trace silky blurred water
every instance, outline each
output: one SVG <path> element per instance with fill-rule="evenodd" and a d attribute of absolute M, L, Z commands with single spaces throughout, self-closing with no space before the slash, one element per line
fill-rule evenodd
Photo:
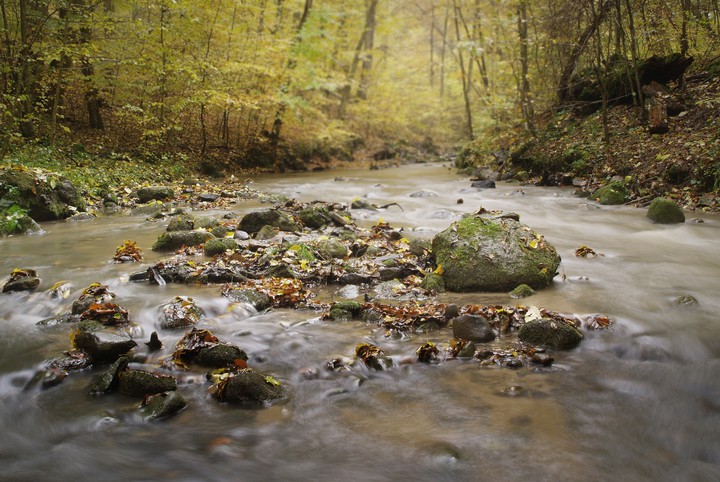
<path fill-rule="evenodd" d="M 564 258 L 554 285 L 523 302 L 570 314 L 604 313 L 616 321 L 612 331 L 588 333 L 579 348 L 557 354 L 553 370 L 543 372 L 479 367 L 477 362 L 448 360 L 435 365 L 407 364 L 420 344 L 430 340 L 444 346 L 452 337 L 451 329 L 400 339 L 385 338 L 385 331 L 363 322 L 321 322 L 318 313 L 304 310 L 275 310 L 258 315 L 221 297 L 219 287 L 129 284 L 127 275 L 164 258 L 148 249 L 166 226 L 140 217 L 112 216 L 81 224 L 45 223 L 46 235 L 0 239 L 0 277 L 17 267 L 37 269 L 43 281 L 37 294 L 0 294 L 0 480 L 264 480 L 549 480 L 720 480 L 720 277 L 720 259 L 716 252 L 720 235 L 720 217 L 689 213 L 685 225 L 660 226 L 648 222 L 642 209 L 602 206 L 573 197 L 572 190 L 499 183 L 497 189 L 478 190 L 448 167 L 434 164 L 373 171 L 326 172 L 258 177 L 254 187 L 300 199 L 345 202 L 360 198 L 378 205 L 399 203 L 381 211 L 352 211 L 359 223 L 368 226 L 383 220 L 404 229 L 407 237 L 430 238 L 462 214 L 483 208 L 517 212 L 523 221 L 544 235 Z M 162 422 L 144 423 L 135 412 L 140 400 L 120 395 L 90 397 L 87 390 L 97 371 L 73 373 L 62 385 L 45 390 L 24 388 L 43 362 L 70 348 L 69 327 L 36 327 L 35 322 L 67 309 L 67 304 L 53 302 L 42 291 L 63 279 L 75 287 L 69 301 L 94 280 L 108 285 L 129 313 L 142 354 L 150 332 L 158 330 L 166 348 L 146 361 L 149 367 L 168 354 L 183 332 L 159 330 L 159 307 L 177 295 L 191 295 L 208 315 L 200 325 L 247 350 L 252 367 L 274 375 L 290 389 L 288 399 L 271 407 L 254 410 L 219 404 L 210 398 L 203 373 L 180 374 L 178 387 L 190 406 L 177 416 Z M 374 342 L 398 363 L 391 371 L 330 374 L 322 366 L 335 356 L 350 356 L 359 342 Z M 116 265 L 109 260 L 125 238 L 136 241 L 146 255 L 142 265 Z M 442 302 L 515 304 L 505 294 L 443 294 Z M 584 243 L 604 255 L 593 259 L 575 258 L 574 250 Z M 672 301 L 685 293 L 698 298 L 698 307 L 677 307 Z M 257 201 L 240 201 L 231 208 L 241 214 L 261 206 Z M 307 381 L 300 371 L 315 367 L 322 375 Z M 331 287 L 321 296 L 343 297 Z M 427 197 L 412 196 L 422 190 L 435 194 Z M 702 225 L 689 222 L 692 216 L 704 219 Z"/>

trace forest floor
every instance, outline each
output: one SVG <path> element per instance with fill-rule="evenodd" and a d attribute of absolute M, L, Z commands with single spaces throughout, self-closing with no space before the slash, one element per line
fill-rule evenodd
<path fill-rule="evenodd" d="M 718 191 L 720 187 L 720 79 L 716 79 L 688 82 L 684 88 L 671 91 L 669 97 L 685 107 L 679 114 L 669 118 L 669 131 L 664 134 L 650 134 L 647 121 L 639 110 L 632 106 L 622 105 L 609 107 L 607 115 L 607 140 L 600 111 L 587 115 L 564 111 L 545 118 L 536 135 L 516 134 L 520 141 L 516 141 L 510 155 L 512 171 L 527 170 L 531 176 L 530 182 L 553 184 L 572 179 L 589 191 L 612 180 L 623 180 L 630 193 L 629 204 L 644 205 L 659 196 L 670 197 L 688 210 L 719 211 Z M 582 185 L 577 178 L 585 181 Z"/>

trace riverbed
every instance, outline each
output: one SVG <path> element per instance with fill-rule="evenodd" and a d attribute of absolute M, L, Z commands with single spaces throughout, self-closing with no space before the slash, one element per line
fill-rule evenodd
<path fill-rule="evenodd" d="M 352 211 L 358 223 L 369 226 L 381 220 L 404 229 L 405 237 L 431 238 L 463 214 L 481 209 L 512 211 L 554 245 L 564 260 L 552 286 L 521 302 L 572 315 L 605 314 L 615 322 L 611 330 L 588 332 L 578 348 L 556 354 L 552 370 L 480 367 L 477 361 L 446 360 L 432 365 L 406 363 L 419 345 L 431 340 L 444 348 L 452 337 L 451 328 L 403 338 L 388 338 L 380 327 L 357 321 L 339 323 L 321 320 L 317 311 L 275 309 L 261 315 L 229 303 L 215 286 L 150 285 L 128 282 L 129 274 L 165 258 L 149 248 L 168 222 L 151 222 L 140 216 L 104 216 L 87 223 L 44 223 L 45 235 L 0 238 L 0 277 L 17 267 L 36 269 L 43 281 L 37 293 L 0 294 L 0 480 L 258 480 L 551 480 L 720 480 L 720 257 L 715 253 L 720 235 L 719 216 L 688 212 L 686 224 L 653 225 L 639 208 L 600 205 L 573 196 L 573 190 L 499 183 L 496 189 L 472 189 L 467 178 L 440 164 L 422 164 L 376 171 L 363 170 L 262 176 L 255 179 L 254 188 L 307 201 L 350 202 L 357 197 L 378 205 L 398 203 L 380 211 Z M 179 388 L 190 406 L 172 419 L 149 423 L 136 416 L 138 400 L 120 395 L 89 397 L 87 389 L 98 371 L 73 372 L 63 384 L 46 390 L 25 387 L 44 362 L 70 348 L 68 326 L 36 327 L 36 322 L 68 308 L 51 301 L 43 291 L 62 279 L 75 287 L 71 299 L 92 282 L 106 283 L 129 312 L 139 346 L 157 329 L 166 349 L 148 358 L 148 366 L 167 355 L 183 333 L 159 330 L 159 307 L 177 295 L 192 296 L 208 315 L 200 326 L 245 349 L 252 367 L 270 373 L 290 389 L 286 401 L 253 410 L 220 404 L 209 396 L 203 374 L 180 374 Z M 359 371 L 341 376 L 324 373 L 324 363 L 337 356 L 350 356 L 361 341 L 377 344 L 398 364 L 384 372 Z M 517 304 L 506 294 L 441 294 L 439 301 L 461 304 Z M 142 265 L 112 264 L 113 251 L 128 238 L 145 250 Z M 266 206 L 255 200 L 239 200 L 231 208 L 240 214 Z M 574 257 L 575 248 L 587 244 L 600 255 L 591 259 Z M 696 306 L 678 306 L 673 301 L 683 294 L 697 298 Z M 301 376 L 305 368 L 317 368 L 323 375 L 313 380 Z M 330 299 L 343 299 L 338 286 L 322 293 Z"/>

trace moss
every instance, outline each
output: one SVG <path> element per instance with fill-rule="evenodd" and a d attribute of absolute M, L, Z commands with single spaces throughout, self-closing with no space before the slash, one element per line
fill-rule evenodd
<path fill-rule="evenodd" d="M 513 298 L 523 298 L 531 296 L 535 294 L 535 290 L 526 284 L 521 284 L 514 289 L 508 294 Z"/>
<path fill-rule="evenodd" d="M 484 236 L 494 236 L 498 235 L 503 231 L 500 225 L 489 220 L 478 216 L 469 216 L 460 220 L 457 225 L 457 232 L 460 237 L 471 237 L 480 234 Z"/>
<path fill-rule="evenodd" d="M 428 273 L 423 279 L 421 283 L 421 287 L 426 290 L 430 291 L 434 291 L 438 293 L 441 293 L 445 291 L 445 285 L 443 277 L 435 273 Z"/>
<path fill-rule="evenodd" d="M 663 224 L 667 224 L 684 223 L 685 217 L 681 208 L 674 201 L 664 198 L 655 198 L 651 203 L 648 209 L 647 217 L 656 223 Z"/>
<path fill-rule="evenodd" d="M 166 229 L 167 232 L 176 231 L 187 231 L 195 229 L 196 220 L 194 216 L 187 214 L 182 214 L 171 218 L 169 223 Z"/>
<path fill-rule="evenodd" d="M 214 256 L 222 254 L 227 250 L 235 250 L 238 246 L 234 239 L 226 238 L 215 238 L 207 241 L 204 246 L 204 252 L 206 256 Z"/>
<path fill-rule="evenodd" d="M 215 237 L 211 233 L 204 231 L 177 231 L 175 232 L 167 232 L 161 235 L 152 247 L 152 251 L 172 251 L 180 248 L 183 246 L 198 246 Z"/>
<path fill-rule="evenodd" d="M 518 339 L 527 343 L 544 346 L 552 349 L 559 350 L 569 349 L 578 345 L 584 337 L 576 328 L 564 322 L 545 319 L 540 319 L 523 324 L 518 331 Z"/>
<path fill-rule="evenodd" d="M 591 197 L 601 204 L 606 205 L 617 205 L 624 204 L 628 194 L 627 188 L 621 182 L 611 182 L 595 191 Z"/>

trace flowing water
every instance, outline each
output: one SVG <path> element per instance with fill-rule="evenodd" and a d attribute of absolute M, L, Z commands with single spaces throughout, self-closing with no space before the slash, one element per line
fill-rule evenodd
<path fill-rule="evenodd" d="M 396 169 L 270 176 L 257 179 L 255 187 L 299 199 L 350 202 L 357 196 L 378 205 L 399 203 L 379 212 L 353 211 L 360 224 L 372 225 L 382 218 L 411 236 L 430 238 L 463 213 L 485 208 L 513 211 L 555 245 L 564 260 L 554 285 L 524 301 L 567 314 L 605 313 L 616 321 L 611 331 L 589 332 L 579 348 L 556 354 L 552 371 L 479 367 L 478 362 L 447 360 L 436 365 L 402 364 L 386 372 L 325 373 L 323 363 L 339 355 L 350 356 L 358 342 L 374 342 L 396 361 L 413 358 L 416 347 L 428 340 L 444 345 L 453 337 L 450 329 L 403 339 L 388 339 L 380 328 L 360 322 L 324 322 L 311 310 L 275 310 L 258 315 L 240 307 L 231 307 L 216 287 L 162 286 L 128 283 L 127 276 L 141 267 L 109 263 L 116 247 L 129 237 L 145 249 L 144 267 L 163 258 L 148 249 L 165 226 L 139 217 L 108 216 L 86 224 L 48 223 L 45 235 L 0 239 L 0 275 L 5 276 L 16 266 L 37 269 L 46 289 L 58 280 L 68 280 L 78 292 L 95 280 L 108 285 L 131 315 L 134 337 L 142 344 L 159 325 L 158 307 L 178 294 L 192 296 L 208 314 L 202 326 L 246 349 L 253 367 L 273 375 L 289 387 L 289 397 L 281 403 L 254 410 L 219 404 L 210 398 L 202 374 L 180 375 L 179 388 L 190 406 L 172 419 L 148 424 L 135 415 L 139 400 L 121 395 L 88 396 L 88 386 L 97 372 L 72 373 L 63 384 L 46 390 L 24 388 L 43 362 L 69 348 L 68 326 L 38 327 L 34 323 L 68 308 L 51 302 L 44 293 L 0 295 L 0 480 L 245 480 L 591 480 L 720 480 L 720 258 L 717 254 L 720 218 L 703 214 L 704 224 L 652 225 L 641 210 L 625 207 L 601 207 L 573 197 L 572 190 L 499 184 L 497 189 L 477 190 L 444 165 L 416 165 Z M 443 295 L 442 302 L 514 304 L 506 294 Z M 573 250 L 585 243 L 604 255 L 593 259 L 576 258 Z M 165 356 L 183 333 L 160 331 Z M 687 293 L 698 299 L 697 307 L 675 306 L 674 299 Z M 240 201 L 233 208 L 242 213 L 260 207 L 255 201 Z M 322 376 L 311 381 L 300 376 L 303 368 L 318 368 Z M 413 197 L 421 189 L 432 191 L 435 197 Z M 331 290 L 323 296 L 342 298 Z"/>

